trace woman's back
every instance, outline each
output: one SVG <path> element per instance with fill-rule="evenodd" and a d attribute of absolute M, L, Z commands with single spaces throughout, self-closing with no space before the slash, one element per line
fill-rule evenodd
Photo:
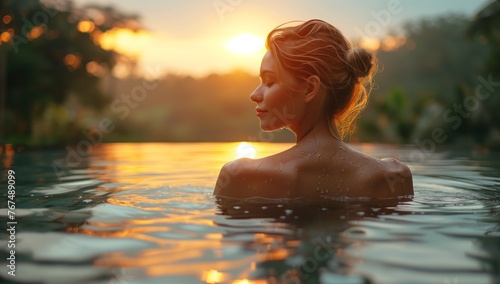
<path fill-rule="evenodd" d="M 385 159 L 379 160 L 358 152 L 339 141 L 328 142 L 317 140 L 315 142 L 305 143 L 300 143 L 285 151 L 265 158 L 253 160 L 249 159 L 242 159 L 234 161 L 225 166 L 221 172 L 221 177 L 226 177 L 217 182 L 215 194 L 233 197 L 242 197 L 288 198 L 301 197 L 311 198 L 332 197 L 367 197 L 382 198 L 407 195 L 413 195 L 411 173 L 405 165 L 394 159 Z"/>

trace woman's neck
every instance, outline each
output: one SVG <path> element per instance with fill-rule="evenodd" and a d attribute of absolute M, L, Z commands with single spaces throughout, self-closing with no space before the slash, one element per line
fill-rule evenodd
<path fill-rule="evenodd" d="M 340 134 L 336 126 L 333 122 L 330 122 L 326 119 L 322 120 L 322 121 L 300 129 L 296 131 L 293 131 L 296 137 L 296 144 L 298 144 L 312 140 L 310 139 L 317 141 L 318 139 L 327 141 L 328 140 L 333 139 L 341 142 Z"/>

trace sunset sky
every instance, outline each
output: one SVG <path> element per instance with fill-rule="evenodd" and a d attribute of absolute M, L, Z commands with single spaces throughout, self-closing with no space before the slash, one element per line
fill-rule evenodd
<path fill-rule="evenodd" d="M 330 0 L 314 0 L 310 1 L 290 0 L 172 0 L 164 1 L 142 0 L 99 0 L 101 5 L 113 5 L 121 11 L 140 15 L 142 25 L 149 31 L 135 35 L 121 34 L 115 45 L 118 50 L 138 57 L 142 71 L 157 74 L 168 72 L 198 76 L 206 75 L 213 72 L 224 73 L 239 68 L 257 75 L 261 58 L 266 50 L 260 44 L 270 30 L 278 25 L 288 21 L 318 18 L 329 22 L 339 28 L 348 39 L 363 38 L 373 38 L 382 39 L 391 31 L 397 31 L 401 24 L 409 20 L 424 17 L 428 17 L 451 12 L 457 12 L 471 16 L 488 2 L 488 0 L 449 0 L 445 1 L 419 0 L 352 1 Z M 83 5 L 98 2 L 94 0 L 76 0 L 76 4 Z"/>

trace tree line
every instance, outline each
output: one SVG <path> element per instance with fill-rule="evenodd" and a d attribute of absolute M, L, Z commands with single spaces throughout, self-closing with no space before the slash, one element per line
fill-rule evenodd
<path fill-rule="evenodd" d="M 0 0 L 1 19 L 0 37 L 4 40 L 0 46 L 0 109 L 3 120 L 1 142 L 40 145 L 53 145 L 78 142 L 81 136 L 99 125 L 104 117 L 113 123 L 113 130 L 102 139 L 107 142 L 130 141 L 293 141 L 293 136 L 286 132 L 269 135 L 261 132 L 249 95 L 259 83 L 259 78 L 240 71 L 224 74 L 214 74 L 201 78 L 169 74 L 151 81 L 135 75 L 120 79 L 113 76 L 112 69 L 125 56 L 111 50 L 106 50 L 96 43 L 96 37 L 107 30 L 119 27 L 136 30 L 141 28 L 138 15 L 126 15 L 110 7 L 89 6 L 82 8 L 73 6 L 71 1 L 47 1 L 26 0 L 18 1 Z M 500 69 L 499 0 L 489 2 L 473 19 L 460 15 L 446 15 L 409 22 L 403 28 L 404 42 L 395 48 L 376 50 L 382 69 L 375 77 L 376 85 L 367 108 L 357 122 L 357 130 L 350 141 L 417 144 L 430 139 L 439 144 L 482 145 L 496 147 L 500 145 L 500 113 L 496 109 L 500 104 Z M 92 32 L 78 25 L 82 22 L 92 22 Z"/>

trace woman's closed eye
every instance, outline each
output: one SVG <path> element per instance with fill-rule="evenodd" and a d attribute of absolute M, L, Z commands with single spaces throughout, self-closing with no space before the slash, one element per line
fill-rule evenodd
<path fill-rule="evenodd" d="M 275 80 L 266 76 L 263 80 L 262 83 L 267 87 L 271 87 L 275 82 Z"/>
<path fill-rule="evenodd" d="M 273 81 L 267 81 L 263 84 L 267 87 L 271 87 L 274 83 Z"/>

